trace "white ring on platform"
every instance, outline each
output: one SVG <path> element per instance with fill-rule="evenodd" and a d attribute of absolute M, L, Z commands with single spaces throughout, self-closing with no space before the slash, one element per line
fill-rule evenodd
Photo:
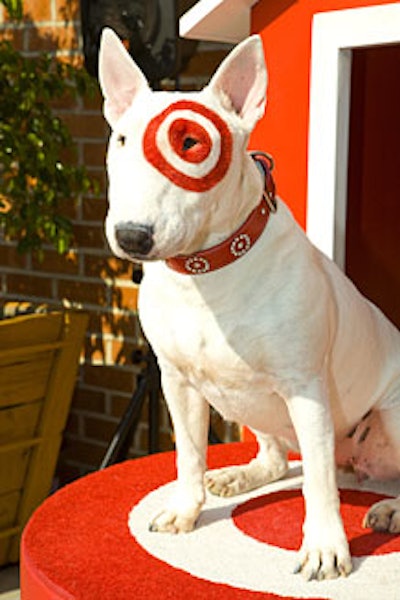
<path fill-rule="evenodd" d="M 129 529 L 136 541 L 150 554 L 170 565 L 201 579 L 252 591 L 267 592 L 292 598 L 330 598 L 336 600 L 371 600 L 377 598 L 388 600 L 399 600 L 400 580 L 400 553 L 353 558 L 354 571 L 349 577 L 328 581 L 304 581 L 301 576 L 292 574 L 296 561 L 296 552 L 259 542 L 246 535 L 235 526 L 232 517 L 234 509 L 250 499 L 282 490 L 299 489 L 302 484 L 301 467 L 299 461 L 291 461 L 290 471 L 286 478 L 249 493 L 231 498 L 222 498 L 209 495 L 194 531 L 188 534 L 151 533 L 148 529 L 149 523 L 165 504 L 176 482 L 163 486 L 145 496 L 132 510 L 129 516 Z M 363 490 L 393 496 L 399 495 L 398 481 L 385 483 L 368 481 L 358 485 L 353 475 L 340 473 L 339 484 L 342 489 Z"/>

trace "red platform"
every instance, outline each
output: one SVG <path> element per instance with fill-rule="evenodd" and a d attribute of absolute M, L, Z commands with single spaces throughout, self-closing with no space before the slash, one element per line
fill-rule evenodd
<path fill-rule="evenodd" d="M 119 600 L 190 599 L 249 600 L 303 597 L 342 597 L 326 594 L 327 585 L 334 586 L 335 582 L 312 583 L 307 596 L 288 595 L 262 591 L 254 591 L 208 580 L 171 565 L 147 552 L 132 535 L 128 527 L 128 516 L 132 508 L 152 491 L 175 478 L 175 453 L 167 453 L 123 463 L 83 478 L 64 488 L 46 500 L 34 514 L 24 531 L 21 549 L 21 600 Z M 248 537 L 262 544 L 270 544 L 284 548 L 297 547 L 300 537 L 303 506 L 300 491 L 273 493 L 256 500 L 236 501 L 237 506 L 232 513 L 232 520 L 244 539 Z M 377 498 L 376 494 L 345 491 L 343 516 L 348 534 L 355 549 L 354 555 L 384 555 L 391 559 L 400 557 L 400 537 L 362 531 L 358 523 L 367 503 Z M 210 448 L 209 466 L 216 467 L 247 462 L 255 453 L 255 444 L 230 444 Z M 209 542 L 220 546 L 221 570 L 231 548 L 223 548 L 228 542 L 223 539 L 214 539 Z M 243 569 L 252 568 L 252 559 L 243 548 Z M 272 514 L 279 515 L 280 528 L 270 528 Z M 163 534 L 151 534 L 155 539 L 166 540 Z M 386 575 L 393 580 L 393 563 Z M 299 583 L 302 577 L 286 574 Z M 385 594 L 385 600 L 391 599 L 390 588 L 386 588 L 389 595 Z M 400 582 L 391 582 L 398 591 Z"/>

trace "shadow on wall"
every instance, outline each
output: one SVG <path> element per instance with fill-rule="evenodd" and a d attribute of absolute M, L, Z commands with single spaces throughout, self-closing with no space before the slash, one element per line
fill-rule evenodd
<path fill-rule="evenodd" d="M 257 3 L 253 9 L 257 14 L 257 22 L 260 30 L 265 28 L 278 18 L 288 9 L 299 0 L 275 0 L 274 2 L 266 3 L 262 3 L 262 8 L 261 6 L 257 7 Z"/>

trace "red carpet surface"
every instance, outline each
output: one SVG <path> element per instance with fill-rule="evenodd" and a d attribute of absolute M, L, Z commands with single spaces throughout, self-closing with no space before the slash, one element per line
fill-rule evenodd
<path fill-rule="evenodd" d="M 304 582 L 300 576 L 290 573 L 296 561 L 295 549 L 300 545 L 303 508 L 300 467 L 293 462 L 289 478 L 255 492 L 229 499 L 222 499 L 209 496 L 195 532 L 177 536 L 148 532 L 148 523 L 170 491 L 175 477 L 175 454 L 168 453 L 120 464 L 77 481 L 54 494 L 35 512 L 24 532 L 21 551 L 21 600 L 118 600 L 191 599 L 246 600 L 294 598 L 330 598 L 337 600 L 400 599 L 400 536 L 374 533 L 361 528 L 361 520 L 367 506 L 385 496 L 394 496 L 396 484 L 379 487 L 364 483 L 363 490 L 349 474 L 340 482 L 343 518 L 350 541 L 355 570 L 349 578 L 326 582 Z M 255 444 L 230 444 L 210 448 L 208 465 L 212 468 L 246 462 L 255 455 Z"/>

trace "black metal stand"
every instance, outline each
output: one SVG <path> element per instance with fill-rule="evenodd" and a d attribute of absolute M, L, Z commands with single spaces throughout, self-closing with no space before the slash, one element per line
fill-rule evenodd
<path fill-rule="evenodd" d="M 145 361 L 145 367 L 142 373 L 137 377 L 137 387 L 121 420 L 113 437 L 99 468 L 102 469 L 122 461 L 126 459 L 135 433 L 140 420 L 142 411 L 146 398 L 148 398 L 148 417 L 149 437 L 148 448 L 149 454 L 155 453 L 159 451 L 159 399 L 161 387 L 160 374 L 155 356 L 150 346 L 146 355 L 135 352 L 133 356 L 133 363 Z"/>

